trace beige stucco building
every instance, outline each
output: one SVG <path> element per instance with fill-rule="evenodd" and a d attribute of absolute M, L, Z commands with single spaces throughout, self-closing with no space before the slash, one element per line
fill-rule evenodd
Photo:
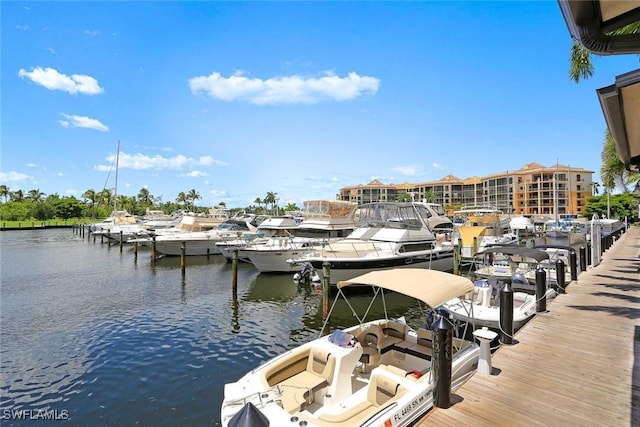
<path fill-rule="evenodd" d="M 506 213 L 529 215 L 555 215 L 555 209 L 557 204 L 558 214 L 579 214 L 583 212 L 588 198 L 592 193 L 592 171 L 560 164 L 546 167 L 536 163 L 530 163 L 517 170 L 501 172 L 484 177 L 476 177 L 461 179 L 449 174 L 438 181 L 397 184 L 384 184 L 376 179 L 367 184 L 341 188 L 337 199 L 356 202 L 360 204 L 376 201 L 395 201 L 400 194 L 409 193 L 415 201 L 423 200 L 428 193 L 433 195 L 432 201 L 443 205 L 450 211 L 463 206 L 494 206 Z"/>

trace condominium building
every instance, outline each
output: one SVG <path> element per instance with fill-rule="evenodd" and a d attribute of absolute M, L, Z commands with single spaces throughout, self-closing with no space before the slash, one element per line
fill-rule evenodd
<path fill-rule="evenodd" d="M 438 181 L 397 184 L 384 184 L 376 179 L 367 184 L 341 188 L 337 199 L 356 202 L 360 204 L 377 201 L 395 201 L 404 193 L 409 194 L 414 201 L 428 200 L 442 205 L 450 212 L 463 206 L 494 206 L 506 213 L 529 215 L 555 215 L 556 211 L 562 215 L 577 215 L 583 212 L 588 198 L 592 193 L 592 171 L 560 164 L 546 167 L 537 163 L 530 163 L 517 170 L 502 172 L 487 176 L 461 179 L 449 174 Z"/>

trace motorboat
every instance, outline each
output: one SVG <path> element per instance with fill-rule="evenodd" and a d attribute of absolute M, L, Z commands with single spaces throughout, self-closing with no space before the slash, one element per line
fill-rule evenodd
<path fill-rule="evenodd" d="M 249 218 L 246 220 L 238 220 L 230 219 L 222 223 L 215 228 L 207 231 L 177 232 L 172 232 L 163 234 L 155 235 L 151 237 L 131 239 L 130 242 L 138 242 L 150 247 L 155 248 L 156 255 L 173 256 L 182 256 L 184 247 L 184 256 L 196 256 L 213 255 L 221 253 L 215 243 L 226 240 L 237 239 L 244 233 L 250 233 L 255 231 L 256 227 L 251 224 Z"/>
<path fill-rule="evenodd" d="M 540 262 L 539 267 L 545 271 L 545 280 L 548 287 L 555 287 L 558 285 L 557 280 L 557 269 L 558 261 L 562 261 L 564 265 L 564 280 L 565 286 L 571 282 L 571 255 L 577 258 L 576 249 L 570 246 L 562 245 L 537 245 L 535 250 L 544 252 L 548 257 Z M 525 276 L 534 287 L 536 283 L 536 272 L 532 270 L 525 273 Z"/>
<path fill-rule="evenodd" d="M 518 234 L 509 228 L 510 218 L 500 210 L 494 207 L 483 206 L 477 207 L 468 207 L 455 211 L 453 217 L 453 223 L 455 227 L 453 238 L 454 242 L 458 242 L 460 246 L 460 259 L 462 263 L 467 263 L 472 262 L 476 253 L 483 251 L 486 247 L 517 244 L 519 239 Z"/>
<path fill-rule="evenodd" d="M 570 221 L 561 219 L 553 219 L 545 222 L 544 227 L 544 233 L 549 237 L 556 239 L 561 239 L 568 238 L 572 230 L 572 224 Z"/>
<path fill-rule="evenodd" d="M 257 242 L 239 249 L 239 257 L 248 259 L 260 272 L 295 272 L 300 270 L 300 266 L 288 262 L 289 259 L 302 257 L 318 245 L 325 244 L 343 238 L 353 232 L 356 226 L 355 219 L 356 203 L 336 200 L 304 200 L 303 220 L 299 223 L 286 234 L 281 233 L 272 235 L 263 242 Z"/>
<path fill-rule="evenodd" d="M 454 246 L 439 243 L 428 224 L 427 219 L 429 214 L 426 207 L 419 203 L 407 202 L 374 202 L 360 206 L 357 228 L 345 238 L 324 242 L 298 258 L 292 258 L 289 262 L 299 266 L 306 262 L 310 262 L 323 280 L 325 262 L 330 270 L 330 281 L 331 285 L 369 271 L 402 267 L 407 268 L 422 268 L 443 271 L 453 271 Z"/>
<path fill-rule="evenodd" d="M 516 234 L 521 237 L 532 236 L 535 232 L 535 226 L 534 222 L 530 216 L 520 215 L 516 215 L 511 218 L 509 222 L 509 228 L 511 232 Z"/>
<path fill-rule="evenodd" d="M 385 303 L 385 293 L 400 293 L 433 310 L 453 298 L 473 291 L 473 284 L 469 279 L 443 272 L 417 268 L 373 271 L 338 283 L 334 301 L 318 338 L 287 351 L 250 370 L 235 382 L 225 384 L 221 413 L 221 424 L 225 427 L 242 425 L 261 426 L 409 426 L 434 406 L 435 375 L 432 370 L 432 359 L 434 355 L 434 333 L 431 329 L 410 327 L 404 319 L 389 318 Z M 451 390 L 455 391 L 476 372 L 480 356 L 480 347 L 475 342 L 453 337 L 451 347 Z M 333 309 L 339 300 L 345 300 L 352 311 L 355 325 L 323 335 L 331 323 Z M 346 290 L 353 286 L 371 286 L 372 300 L 363 313 L 357 312 L 349 302 Z M 381 308 L 382 318 L 366 321 L 369 313 Z"/>
<path fill-rule="evenodd" d="M 470 324 L 475 329 L 479 327 L 486 327 L 498 330 L 504 330 L 500 322 L 500 290 L 505 283 L 497 280 L 479 279 L 474 282 L 474 291 L 463 297 L 455 297 L 441 306 L 453 319 L 457 320 L 460 328 Z M 536 314 L 537 306 L 537 297 L 535 293 L 516 291 L 513 294 L 513 330 L 517 331 Z M 544 298 L 548 301 L 555 297 L 558 293 L 549 286 L 545 292 Z M 514 284 L 519 280 L 526 282 L 520 273 L 520 280 L 517 276 L 511 279 Z"/>
<path fill-rule="evenodd" d="M 518 273 L 527 277 L 535 277 L 535 270 L 543 265 L 547 265 L 549 258 L 549 253 L 543 250 L 523 247 L 515 245 L 489 247 L 475 255 L 471 270 L 472 274 L 481 279 L 492 279 L 510 283 L 513 276 Z M 535 292 L 535 287 L 527 281 L 520 283 L 514 283 L 514 287 L 518 290 L 529 291 Z"/>

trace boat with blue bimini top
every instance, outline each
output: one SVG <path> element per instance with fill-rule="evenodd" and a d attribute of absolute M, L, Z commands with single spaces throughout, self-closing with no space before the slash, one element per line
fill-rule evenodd
<path fill-rule="evenodd" d="M 433 406 L 439 389 L 438 381 L 444 374 L 434 374 L 439 364 L 431 361 L 443 357 L 448 357 L 451 391 L 455 391 L 477 371 L 481 349 L 475 342 L 459 338 L 447 339 L 448 345 L 439 346 L 441 336 L 430 330 L 410 327 L 403 318 L 393 319 L 388 317 L 384 294 L 398 293 L 410 298 L 433 311 L 443 303 L 453 298 L 473 291 L 473 285 L 469 279 L 448 273 L 418 268 L 399 269 L 373 271 L 337 284 L 337 294 L 318 338 L 287 351 L 248 372 L 237 381 L 225 385 L 221 414 L 221 423 L 223 427 L 258 426 L 299 427 L 327 426 L 343 427 L 366 426 L 409 426 Z M 340 299 L 350 307 L 356 324 L 345 329 L 336 329 L 328 335 L 321 336 L 331 323 L 333 310 Z M 353 286 L 371 286 L 373 295 L 371 303 L 366 306 L 363 313 L 355 310 L 343 291 Z M 366 321 L 368 315 L 378 309 L 382 306 L 383 318 Z"/>

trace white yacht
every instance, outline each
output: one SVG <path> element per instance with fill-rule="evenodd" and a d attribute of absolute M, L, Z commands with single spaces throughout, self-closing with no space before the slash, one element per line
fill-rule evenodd
<path fill-rule="evenodd" d="M 263 243 L 255 243 L 239 249 L 239 257 L 247 259 L 261 272 L 295 272 L 300 270 L 301 266 L 289 263 L 289 259 L 301 257 L 317 245 L 330 242 L 344 237 L 350 234 L 355 228 L 355 221 L 356 203 L 336 200 L 310 200 L 304 202 L 303 219 L 288 235 L 276 235 L 269 238 Z"/>
<path fill-rule="evenodd" d="M 298 258 L 292 258 L 289 262 L 300 265 L 308 261 L 323 279 L 323 264 L 328 263 L 330 270 L 330 280 L 331 284 L 374 270 L 389 269 L 401 267 L 409 267 L 448 271 L 453 269 L 454 246 L 440 244 L 428 224 L 429 213 L 426 207 L 420 203 L 404 202 L 375 202 L 362 205 L 359 210 L 357 228 L 345 238 L 326 242 Z"/>

